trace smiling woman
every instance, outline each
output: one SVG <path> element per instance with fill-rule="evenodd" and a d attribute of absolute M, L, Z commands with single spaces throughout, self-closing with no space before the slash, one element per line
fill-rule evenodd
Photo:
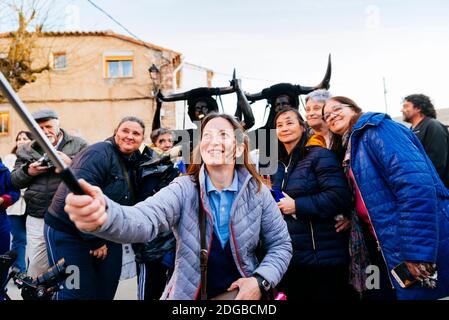
<path fill-rule="evenodd" d="M 81 299 L 90 299 L 113 300 L 120 276 L 122 264 L 122 245 L 79 232 L 71 221 L 64 210 L 65 198 L 69 191 L 62 183 L 56 193 L 45 217 L 45 234 L 49 255 L 50 265 L 64 257 L 68 265 L 77 265 L 80 269 L 80 288 L 67 288 L 64 283 L 64 288 L 55 296 L 58 300 Z M 82 178 L 102 189 L 107 197 L 123 205 L 131 205 L 135 204 L 136 176 L 137 165 L 140 160 L 140 153 L 139 148 L 144 138 L 145 128 L 143 121 L 135 117 L 125 117 L 120 122 L 114 132 L 113 136 L 106 140 L 90 146 L 74 158 L 71 167 L 77 177 Z"/>
<path fill-rule="evenodd" d="M 423 147 L 413 132 L 404 126 L 395 122 L 386 114 L 369 112 L 363 113 L 354 101 L 346 97 L 334 97 L 327 101 L 323 111 L 323 116 L 333 134 L 342 136 L 342 147 L 346 153 L 343 164 L 354 194 L 353 206 L 359 219 L 363 235 L 368 251 L 365 257 L 379 268 L 379 288 L 364 291 L 364 296 L 368 299 L 438 299 L 449 295 L 449 265 L 448 261 L 449 253 L 448 237 L 449 223 L 447 212 L 449 212 L 449 192 L 445 187 Z M 409 272 L 421 285 L 416 284 L 406 288 L 394 278 L 390 276 L 393 269 L 400 265 L 405 265 Z M 357 257 L 362 253 L 356 252 Z"/>
<path fill-rule="evenodd" d="M 305 99 L 306 103 L 306 109 L 305 107 L 307 125 L 310 127 L 314 134 L 322 135 L 325 139 L 327 148 L 332 150 L 331 141 L 331 134 L 328 128 L 326 123 L 323 119 L 322 114 L 322 108 L 324 107 L 325 103 L 331 96 L 330 92 L 325 89 L 320 89 L 314 91 L 307 95 Z"/>
<path fill-rule="evenodd" d="M 278 284 L 289 264 L 292 248 L 286 225 L 277 206 L 268 189 L 261 181 L 249 159 L 248 138 L 244 133 L 242 127 L 232 116 L 214 113 L 205 117 L 201 124 L 202 134 L 200 144 L 195 151 L 195 163 L 190 166 L 188 175 L 177 178 L 169 185 L 154 195 L 132 207 L 123 206 L 104 196 L 103 190 L 83 181 L 79 181 L 88 195 L 78 196 L 71 194 L 67 196 L 65 209 L 79 230 L 113 241 L 127 243 L 147 242 L 172 228 L 177 239 L 175 268 L 173 275 L 164 292 L 161 299 L 196 299 L 216 296 L 230 290 L 238 289 L 236 299 L 257 300 L 268 295 L 270 288 Z M 207 284 L 202 286 L 202 274 L 200 268 L 200 253 L 207 250 Z M 262 238 L 265 256 L 259 260 L 255 252 Z M 205 228 L 200 228 L 199 211 L 205 218 Z"/>
<path fill-rule="evenodd" d="M 135 117 L 127 117 L 123 118 L 114 132 L 114 140 L 117 146 L 122 154 L 129 155 L 138 150 L 143 141 L 144 137 L 145 126 L 142 120 Z"/>
<path fill-rule="evenodd" d="M 279 142 L 279 159 L 277 173 L 271 176 L 274 190 L 278 189 L 283 192 L 284 197 L 278 201 L 278 206 L 284 217 L 293 243 L 293 257 L 286 274 L 280 286 L 286 293 L 289 300 L 339 300 L 350 299 L 351 295 L 348 284 L 348 257 L 347 242 L 348 236 L 346 232 L 338 232 L 335 227 L 336 219 L 339 215 L 349 216 L 351 199 L 351 193 L 339 161 L 332 151 L 326 149 L 324 138 L 318 135 L 314 135 L 309 139 L 303 119 L 297 110 L 292 108 L 284 108 L 279 111 L 275 118 L 276 131 Z"/>

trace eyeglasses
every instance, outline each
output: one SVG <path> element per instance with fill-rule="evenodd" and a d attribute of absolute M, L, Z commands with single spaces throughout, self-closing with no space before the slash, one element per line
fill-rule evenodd
<path fill-rule="evenodd" d="M 159 144 L 163 144 L 167 142 L 169 143 L 173 143 L 173 140 L 169 139 L 161 139 L 156 142 Z"/>
<path fill-rule="evenodd" d="M 332 107 L 332 111 L 330 112 L 324 113 L 322 119 L 326 122 L 327 122 L 331 120 L 331 116 L 333 116 L 332 119 L 337 116 L 341 113 L 344 107 L 350 107 L 350 105 L 346 104 L 339 104 Z"/>

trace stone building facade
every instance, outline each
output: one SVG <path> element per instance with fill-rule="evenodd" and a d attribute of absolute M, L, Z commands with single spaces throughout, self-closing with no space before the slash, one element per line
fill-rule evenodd
<path fill-rule="evenodd" d="M 62 128 L 82 137 L 91 143 L 103 140 L 112 134 L 115 127 L 122 117 L 130 115 L 142 118 L 147 126 L 148 136 L 150 131 L 156 102 L 154 94 L 159 87 L 164 92 L 171 92 L 176 86 L 176 75 L 181 64 L 181 53 L 108 31 L 106 32 L 50 32 L 39 38 L 35 47 L 33 63 L 41 65 L 48 59 L 51 69 L 38 75 L 35 82 L 26 85 L 18 92 L 21 98 L 31 112 L 46 107 L 54 109 L 59 115 Z M 10 105 L 0 100 L 0 156 L 7 154 L 12 149 L 17 132 L 27 128 Z M 175 103 L 164 104 L 162 125 L 169 128 L 176 128 L 176 120 Z M 0 34 L 0 54 L 7 52 L 10 40 L 9 34 Z M 150 78 L 149 68 L 154 64 L 160 71 L 160 77 L 155 81 Z"/>

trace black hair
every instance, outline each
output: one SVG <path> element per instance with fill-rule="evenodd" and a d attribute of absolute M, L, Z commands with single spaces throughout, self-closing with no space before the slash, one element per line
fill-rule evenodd
<path fill-rule="evenodd" d="M 422 114 L 426 116 L 431 118 L 436 119 L 436 111 L 432 102 L 431 101 L 430 97 L 427 96 L 423 94 L 413 94 L 405 97 L 404 100 L 412 103 L 414 107 L 420 110 Z"/>
<path fill-rule="evenodd" d="M 156 143 L 159 136 L 166 134 L 171 134 L 173 137 L 173 132 L 170 130 L 166 128 L 160 128 L 153 130 L 150 135 L 151 140 L 154 145 Z"/>
<path fill-rule="evenodd" d="M 363 112 L 362 108 L 359 107 L 355 101 L 349 98 L 342 96 L 336 96 L 329 99 L 328 101 L 336 101 L 342 104 L 345 104 L 354 111 L 355 114 L 351 120 L 350 124 L 351 128 L 358 120 L 362 116 Z M 346 151 L 343 145 L 342 136 L 339 135 L 332 132 L 330 144 L 330 150 L 334 152 L 340 160 L 343 160 Z M 324 118 L 324 112 L 326 105 L 322 109 L 322 115 Z"/>
<path fill-rule="evenodd" d="M 275 128 L 276 126 L 276 122 L 279 116 L 287 112 L 293 112 L 297 117 L 298 122 L 303 129 L 303 133 L 300 140 L 292 152 L 295 159 L 292 158 L 294 163 L 304 158 L 305 150 L 305 146 L 307 143 L 309 137 L 307 127 L 306 129 L 306 124 L 298 110 L 294 108 L 290 107 L 282 107 L 278 112 L 274 120 Z M 278 153 L 279 159 L 283 162 L 287 162 L 290 156 L 287 151 L 284 145 L 278 139 Z"/>
<path fill-rule="evenodd" d="M 20 135 L 25 134 L 27 136 L 29 140 L 33 140 L 33 136 L 31 132 L 22 130 L 17 133 L 15 140 L 16 143 L 17 141 Z M 17 144 L 15 144 L 11 152 L 12 154 L 16 154 L 18 149 Z"/>

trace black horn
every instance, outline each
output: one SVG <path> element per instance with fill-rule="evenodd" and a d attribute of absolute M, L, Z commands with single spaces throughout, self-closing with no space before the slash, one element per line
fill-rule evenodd
<path fill-rule="evenodd" d="M 164 102 L 168 102 L 186 100 L 194 99 L 198 97 L 210 97 L 218 95 L 223 95 L 233 93 L 235 92 L 235 89 L 232 85 L 227 87 L 219 87 L 215 88 L 203 87 L 193 89 L 186 92 L 165 95 L 159 92 L 157 98 Z"/>
<path fill-rule="evenodd" d="M 330 82 L 332 70 L 331 63 L 331 56 L 329 53 L 327 69 L 324 77 L 322 81 L 317 85 L 313 87 L 308 87 L 297 85 L 298 95 L 305 94 L 307 94 L 315 90 L 320 89 L 329 89 L 330 87 Z"/>
<path fill-rule="evenodd" d="M 330 85 L 331 73 L 332 70 L 331 65 L 331 56 L 329 53 L 327 69 L 326 73 L 322 81 L 317 85 L 313 87 L 309 87 L 298 85 L 293 85 L 289 83 L 280 83 L 264 89 L 260 92 L 253 94 L 245 93 L 246 98 L 250 101 L 253 102 L 264 99 L 267 99 L 269 102 L 275 99 L 278 94 L 283 91 L 287 91 L 291 94 L 301 95 L 306 94 L 318 89 L 329 89 Z"/>
<path fill-rule="evenodd" d="M 246 93 L 245 91 L 245 95 L 248 100 L 252 102 L 258 101 L 259 100 L 266 99 L 266 98 L 263 93 L 263 92 L 256 93 L 254 94 Z"/>

